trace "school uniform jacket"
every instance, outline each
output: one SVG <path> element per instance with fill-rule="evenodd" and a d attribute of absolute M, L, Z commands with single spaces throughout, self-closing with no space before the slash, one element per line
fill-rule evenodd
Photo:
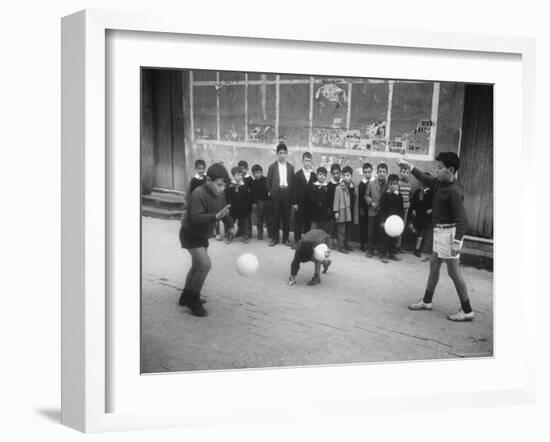
<path fill-rule="evenodd" d="M 379 201 L 381 196 L 387 189 L 387 182 L 381 185 L 378 179 L 371 181 L 365 193 L 365 199 L 368 205 L 368 216 L 377 216 L 379 212 Z M 373 207 L 372 204 L 369 204 L 369 200 L 372 202 L 376 203 L 377 207 Z"/>
<path fill-rule="evenodd" d="M 353 222 L 352 207 L 352 199 L 350 193 L 350 188 L 345 185 L 338 185 L 335 189 L 334 197 L 333 210 L 334 213 L 340 213 L 336 223 Z"/>
<path fill-rule="evenodd" d="M 308 187 L 317 181 L 317 177 L 313 170 L 310 174 L 309 181 L 306 181 L 304 170 L 300 169 L 295 175 L 294 192 L 292 200 L 292 204 L 298 204 L 300 209 L 301 210 L 305 209 L 306 195 L 308 191 Z"/>
<path fill-rule="evenodd" d="M 332 215 L 332 205 L 329 199 L 328 185 L 324 183 L 315 182 L 317 183 L 312 184 L 307 195 L 307 204 L 310 208 L 311 212 L 311 220 L 315 222 L 325 222 L 330 220 Z"/>
<path fill-rule="evenodd" d="M 269 166 L 267 176 L 267 187 L 270 194 L 272 200 L 277 194 L 279 190 L 279 185 L 280 181 L 279 172 L 278 161 L 276 161 Z M 289 194 L 293 196 L 294 188 L 294 180 L 295 174 L 293 165 L 288 162 L 286 163 L 287 169 L 287 181 Z"/>

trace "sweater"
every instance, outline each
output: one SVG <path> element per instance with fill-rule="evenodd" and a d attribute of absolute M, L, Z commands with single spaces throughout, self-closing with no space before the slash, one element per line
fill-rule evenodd
<path fill-rule="evenodd" d="M 399 191 L 403 198 L 403 203 L 404 209 L 408 209 L 410 207 L 410 203 L 411 185 L 408 180 L 404 179 L 400 178 L 402 179 L 399 179 Z"/>
<path fill-rule="evenodd" d="M 190 196 L 189 208 L 184 211 L 182 222 L 182 228 L 187 231 L 197 236 L 207 238 L 212 234 L 216 221 L 216 214 L 226 206 L 225 194 L 216 195 L 211 189 L 209 185 L 204 186 L 199 186 Z M 229 215 L 222 219 L 223 222 L 232 227 L 234 222 Z"/>
<path fill-rule="evenodd" d="M 462 240 L 468 225 L 466 214 L 463 203 L 463 193 L 462 189 L 454 179 L 452 182 L 442 182 L 437 178 L 426 174 L 414 167 L 412 167 L 411 174 L 425 186 L 432 190 L 432 220 L 433 224 L 456 224 L 455 239 L 459 241 Z"/>
<path fill-rule="evenodd" d="M 260 201 L 265 201 L 269 200 L 269 195 L 267 187 L 267 182 L 266 177 L 263 176 L 258 179 L 255 179 L 251 182 L 250 187 L 252 191 L 252 203 L 256 204 Z"/>
<path fill-rule="evenodd" d="M 392 215 L 396 215 L 403 219 L 404 214 L 403 199 L 402 195 L 398 192 L 394 193 L 389 190 L 385 191 L 380 198 L 380 209 L 379 214 L 381 223 L 385 221 L 388 217 Z"/>
<path fill-rule="evenodd" d="M 231 204 L 230 213 L 233 219 L 238 219 L 246 217 L 250 212 L 252 204 L 252 191 L 244 182 L 240 184 L 233 182 L 225 189 L 227 203 Z"/>

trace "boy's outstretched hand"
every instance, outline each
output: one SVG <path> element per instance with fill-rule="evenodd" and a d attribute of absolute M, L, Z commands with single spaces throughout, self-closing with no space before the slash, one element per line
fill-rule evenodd
<path fill-rule="evenodd" d="M 413 165 L 407 161 L 402 159 L 398 159 L 397 162 L 398 166 L 401 168 L 405 167 L 406 168 L 410 170 L 413 168 Z"/>
<path fill-rule="evenodd" d="M 229 214 L 229 210 L 231 206 L 230 204 L 227 204 L 223 209 L 216 214 L 216 219 L 219 220 L 223 219 L 225 216 Z"/>

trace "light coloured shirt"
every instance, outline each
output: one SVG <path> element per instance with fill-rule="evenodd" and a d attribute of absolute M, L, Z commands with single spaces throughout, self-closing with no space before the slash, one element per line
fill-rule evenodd
<path fill-rule="evenodd" d="M 286 161 L 283 165 L 279 162 L 278 161 L 279 181 L 279 185 L 282 186 L 288 186 L 287 177 L 287 166 Z"/>
<path fill-rule="evenodd" d="M 311 170 L 309 170 L 303 169 L 303 171 L 306 181 L 306 183 L 309 183 L 310 178 L 311 174 Z"/>

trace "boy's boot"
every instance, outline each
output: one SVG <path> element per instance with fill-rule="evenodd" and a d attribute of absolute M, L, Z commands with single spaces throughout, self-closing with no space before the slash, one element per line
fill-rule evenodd
<path fill-rule="evenodd" d="M 320 284 L 321 280 L 319 275 L 314 275 L 312 279 L 306 284 L 309 286 L 311 286 Z"/>
<path fill-rule="evenodd" d="M 208 315 L 208 314 L 204 307 L 200 299 L 200 295 L 197 293 L 190 291 L 190 294 L 188 300 L 188 304 L 187 304 L 190 309 L 192 314 L 199 317 L 203 317 Z"/>
<path fill-rule="evenodd" d="M 192 293 L 191 290 L 183 288 L 181 295 L 178 302 L 180 306 L 185 306 L 189 305 L 190 295 Z M 200 302 L 203 304 L 207 302 L 205 300 L 200 298 L 200 294 L 199 296 Z"/>
<path fill-rule="evenodd" d="M 180 306 L 184 306 L 188 305 L 189 299 L 190 290 L 185 288 L 184 288 L 179 299 L 178 303 Z"/>

